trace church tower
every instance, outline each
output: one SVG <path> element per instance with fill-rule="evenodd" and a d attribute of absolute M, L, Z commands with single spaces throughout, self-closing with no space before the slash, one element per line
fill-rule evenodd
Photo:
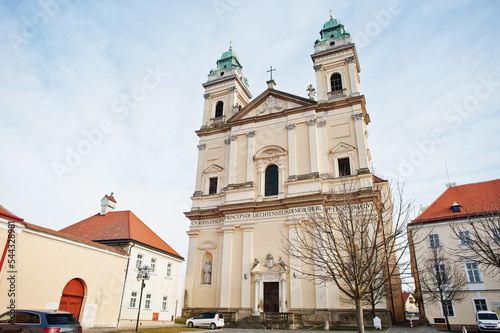
<path fill-rule="evenodd" d="M 276 90 L 274 80 L 268 81 L 268 88 L 253 99 L 240 62 L 232 48 L 225 52 L 217 62 L 217 68 L 211 70 L 205 83 L 204 105 L 202 125 L 196 132 L 199 137 L 196 182 L 191 211 L 184 213 L 190 220 L 184 315 L 188 316 L 205 311 L 223 311 L 226 319 L 243 318 L 268 312 L 299 313 L 311 319 L 319 319 L 322 315 L 345 309 L 338 288 L 333 284 L 315 284 L 290 271 L 291 266 L 300 272 L 302 268 L 300 261 L 288 257 L 282 250 L 282 238 L 292 240 L 298 231 L 298 224 L 308 219 L 308 213 L 319 208 L 326 193 L 348 181 L 354 185 L 356 191 L 372 190 L 376 185 L 371 170 L 366 127 L 370 121 L 359 87 L 359 65 L 355 47 L 344 27 L 337 19 L 330 18 L 323 26 L 311 56 L 317 79 L 318 100 L 314 100 L 313 87 L 309 87 L 309 97 L 303 97 Z"/>

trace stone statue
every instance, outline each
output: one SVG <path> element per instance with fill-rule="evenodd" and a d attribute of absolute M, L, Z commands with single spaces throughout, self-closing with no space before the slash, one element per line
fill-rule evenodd
<path fill-rule="evenodd" d="M 279 257 L 278 263 L 283 269 L 283 270 L 287 271 L 285 262 L 283 261 L 282 257 Z"/>
<path fill-rule="evenodd" d="M 252 270 L 259 264 L 259 260 L 256 258 L 254 258 L 254 260 Z"/>
<path fill-rule="evenodd" d="M 206 261 L 206 263 L 204 266 L 204 284 L 211 284 L 211 280 L 212 266 L 210 261 Z"/>

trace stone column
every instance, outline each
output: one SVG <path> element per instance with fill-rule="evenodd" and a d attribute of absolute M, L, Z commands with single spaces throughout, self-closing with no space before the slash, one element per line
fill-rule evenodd
<path fill-rule="evenodd" d="M 197 172 L 196 177 L 195 189 L 194 196 L 200 196 L 202 195 L 201 186 L 203 174 L 204 158 L 204 154 L 206 146 L 205 142 L 204 144 L 200 144 L 197 146 L 199 151 L 198 156 Z"/>
<path fill-rule="evenodd" d="M 287 312 L 287 290 L 286 277 L 285 273 L 282 273 L 280 276 L 280 312 Z"/>
<path fill-rule="evenodd" d="M 197 280 L 195 275 L 199 276 L 198 275 L 202 273 L 197 274 L 195 266 L 197 262 L 196 258 L 197 238 L 198 240 L 199 231 L 187 231 L 189 238 L 188 255 L 187 259 L 186 276 L 186 283 L 185 287 L 187 295 L 185 302 L 185 307 L 188 308 L 192 307 L 193 305 L 192 301 L 193 297 L 194 284 Z"/>
<path fill-rule="evenodd" d="M 216 307 L 219 308 L 220 306 L 221 284 L 222 268 L 222 261 L 224 250 L 223 246 L 224 236 L 224 232 L 220 229 L 218 229 L 219 240 L 217 264 L 217 279 L 216 300 Z"/>
<path fill-rule="evenodd" d="M 328 286 L 325 279 L 324 281 L 320 278 L 315 278 L 315 296 L 316 309 L 328 309 Z M 314 268 L 315 273 L 320 276 L 325 274 L 324 269 L 316 265 Z M 319 237 L 320 237 L 318 229 L 314 230 L 314 231 L 316 242 L 319 242 Z M 315 246 L 320 247 L 321 245 L 316 243 Z"/>
<path fill-rule="evenodd" d="M 229 94 L 229 102 L 227 106 L 227 111 L 225 120 L 229 119 L 232 115 L 234 104 L 235 106 L 237 88 L 234 86 L 228 88 Z"/>
<path fill-rule="evenodd" d="M 252 315 L 259 315 L 260 313 L 259 309 L 260 295 L 260 289 L 259 291 L 260 285 L 260 280 L 258 277 L 254 277 L 254 301 Z"/>
<path fill-rule="evenodd" d="M 264 194 L 265 184 L 265 172 L 263 168 L 264 166 L 262 161 L 258 161 L 257 165 L 258 177 L 258 190 L 257 201 L 262 201 L 265 193 Z"/>
<path fill-rule="evenodd" d="M 301 296 L 301 283 L 300 274 L 301 264 L 299 258 L 290 258 L 290 268 L 291 266 L 290 275 L 290 309 L 302 309 Z M 294 248 L 297 246 L 298 236 L 298 223 L 301 223 L 294 220 L 290 220 L 285 223 L 289 226 L 289 242 Z"/>
<path fill-rule="evenodd" d="M 225 156 L 224 175 L 224 188 L 228 188 L 227 187 L 229 183 L 229 174 L 230 156 L 231 158 L 230 151 L 230 145 L 231 141 L 230 138 L 224 140 L 225 144 Z"/>
<path fill-rule="evenodd" d="M 208 93 L 206 93 L 203 95 L 204 99 L 204 115 L 205 119 L 203 119 L 203 121 L 202 125 L 206 125 L 204 126 L 210 125 L 212 115 L 210 94 Z"/>
<path fill-rule="evenodd" d="M 254 141 L 255 131 L 252 131 L 247 133 L 247 163 L 247 169 L 246 182 L 249 183 L 253 182 L 253 167 L 254 145 Z"/>
<path fill-rule="evenodd" d="M 291 123 L 286 125 L 286 126 L 288 130 L 288 149 L 289 157 L 288 155 L 289 173 L 289 179 L 295 179 L 296 177 L 296 163 L 295 132 L 296 123 Z"/>
<path fill-rule="evenodd" d="M 319 154 L 319 175 L 329 175 L 328 162 L 327 142 L 326 123 L 326 119 L 321 119 L 317 121 L 318 148 Z"/>
<path fill-rule="evenodd" d="M 309 139 L 310 161 L 310 166 L 311 170 L 310 173 L 313 174 L 319 174 L 318 150 L 318 144 L 316 124 L 316 119 L 312 119 L 307 121 L 307 123 L 309 127 Z"/>
<path fill-rule="evenodd" d="M 246 309 L 251 309 L 251 283 L 252 255 L 253 225 L 242 225 L 241 228 L 243 231 L 242 254 L 242 270 L 241 275 L 242 279 L 241 296 L 241 308 Z"/>
<path fill-rule="evenodd" d="M 364 132 L 363 119 L 364 118 L 362 113 L 358 113 L 351 116 L 354 120 L 354 124 L 356 136 L 357 149 L 358 153 L 360 174 L 364 170 L 369 170 L 368 156 L 367 151 L 366 140 Z"/>
<path fill-rule="evenodd" d="M 235 184 L 236 163 L 236 159 L 237 139 L 237 134 L 231 134 L 230 137 L 230 148 L 229 169 L 229 176 L 228 185 L 230 186 Z"/>
<path fill-rule="evenodd" d="M 279 182 L 278 187 L 279 185 L 278 194 L 278 198 L 281 199 L 285 197 L 284 188 L 285 190 L 285 168 L 284 166 L 285 164 L 283 156 L 280 156 L 278 162 Z"/>
<path fill-rule="evenodd" d="M 226 309 L 230 307 L 231 273 L 232 248 L 233 242 L 233 237 L 234 227 L 222 227 L 223 233 L 223 252 L 221 260 L 222 260 L 222 269 L 220 278 L 221 282 L 220 297 L 220 307 Z"/>
<path fill-rule="evenodd" d="M 354 96 L 360 95 L 359 91 L 359 87 L 357 83 L 356 71 L 355 66 L 355 60 L 354 56 L 350 56 L 352 57 L 347 57 L 346 60 L 348 66 L 348 70 L 350 85 L 350 94 Z"/>

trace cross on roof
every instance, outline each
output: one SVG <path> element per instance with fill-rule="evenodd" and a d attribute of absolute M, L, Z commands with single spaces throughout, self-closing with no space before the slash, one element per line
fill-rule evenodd
<path fill-rule="evenodd" d="M 270 80 L 273 80 L 272 76 L 272 72 L 276 70 L 277 69 L 273 69 L 271 65 L 270 68 L 271 69 L 266 71 L 266 72 L 270 72 Z"/>
<path fill-rule="evenodd" d="M 329 13 L 330 11 L 330 18 L 332 18 L 333 17 L 332 12 L 334 11 L 330 10 Z"/>

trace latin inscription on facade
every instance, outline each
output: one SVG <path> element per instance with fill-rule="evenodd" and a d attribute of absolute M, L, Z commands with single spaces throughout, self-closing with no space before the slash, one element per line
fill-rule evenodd
<path fill-rule="evenodd" d="M 293 208 L 282 210 L 259 212 L 253 212 L 234 214 L 226 215 L 224 218 L 195 221 L 191 221 L 191 226 L 199 226 L 220 224 L 226 222 L 232 222 L 242 220 L 254 219 L 269 218 L 274 217 L 285 216 L 297 214 L 304 214 L 319 213 L 323 212 L 323 206 L 317 205 L 319 206 L 314 206 Z M 373 209 L 373 203 L 362 203 L 364 204 L 352 205 L 350 207 L 355 210 L 359 210 L 363 209 L 368 211 Z M 326 207 L 326 213 L 334 213 L 334 207 Z M 344 207 L 340 207 L 337 209 L 348 209 L 345 205 Z"/>

